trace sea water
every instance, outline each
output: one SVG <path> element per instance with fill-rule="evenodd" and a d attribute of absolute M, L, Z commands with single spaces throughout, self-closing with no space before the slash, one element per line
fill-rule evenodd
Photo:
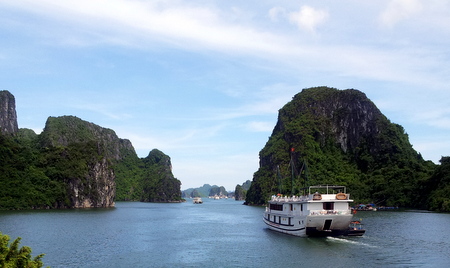
<path fill-rule="evenodd" d="M 117 202 L 115 208 L 102 209 L 52 210 L 15 211 L 0 211 L 0 232 L 7 234 L 13 239 L 22 236 L 21 245 L 31 246 L 33 256 L 45 252 L 44 264 L 53 267 L 317 267 L 450 267 L 450 214 L 428 213 L 421 211 L 392 211 L 358 212 L 354 217 L 363 221 L 366 234 L 362 237 L 310 238 L 300 238 L 268 230 L 262 220 L 263 207 L 242 206 L 242 202 L 229 199 L 214 200 L 203 198 L 204 204 L 193 204 L 189 198 L 186 203 L 165 204 L 161 203 Z"/>

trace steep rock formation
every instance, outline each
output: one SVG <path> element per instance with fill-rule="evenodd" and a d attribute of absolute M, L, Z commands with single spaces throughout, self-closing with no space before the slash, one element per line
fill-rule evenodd
<path fill-rule="evenodd" d="M 113 170 L 110 167 L 106 158 L 102 158 L 101 160 L 91 164 L 88 167 L 88 174 L 83 178 L 74 178 L 69 180 L 68 184 L 71 208 L 81 208 L 104 207 L 114 207 L 115 189 L 115 178 Z"/>
<path fill-rule="evenodd" d="M 130 151 L 135 154 L 134 149 L 128 140 L 119 139 L 113 130 L 107 129 L 85 121 L 73 116 L 63 116 L 61 117 L 49 117 L 45 127 L 39 138 L 40 145 L 44 148 L 52 148 L 53 154 L 58 153 L 60 158 L 50 157 L 54 161 L 49 161 L 50 165 L 54 164 L 56 169 L 66 169 L 72 173 L 66 172 L 66 176 L 59 176 L 68 186 L 68 194 L 70 202 L 69 207 L 78 208 L 101 207 L 110 207 L 114 206 L 115 195 L 116 191 L 116 177 L 113 168 L 114 163 L 120 160 L 126 152 Z M 68 163 L 65 165 L 60 163 L 64 161 Z"/>
<path fill-rule="evenodd" d="M 278 121 L 269 140 L 260 153 L 260 167 L 255 174 L 246 198 L 246 204 L 263 204 L 270 195 L 279 192 L 289 194 L 309 184 L 345 184 L 353 191 L 355 197 L 385 204 L 413 202 L 412 188 L 417 187 L 428 171 L 424 160 L 412 147 L 404 130 L 400 125 L 391 123 L 363 93 L 357 90 L 341 90 L 325 87 L 305 89 L 299 93 L 279 111 Z M 291 179 L 292 165 L 296 165 L 295 172 L 303 172 L 293 183 Z M 282 176 L 277 176 L 278 168 Z"/>
<path fill-rule="evenodd" d="M 235 190 L 235 200 L 240 201 L 245 200 L 247 191 L 248 191 L 251 185 L 251 181 L 249 180 L 248 180 L 241 185 L 236 185 Z"/>
<path fill-rule="evenodd" d="M 113 130 L 101 127 L 73 116 L 49 117 L 42 133 L 38 135 L 31 129 L 17 129 L 14 98 L 9 92 L 2 91 L 0 95 L 1 120 L 0 151 L 0 209 L 28 209 L 112 207 L 119 192 L 119 200 L 125 200 L 159 202 L 181 202 L 180 181 L 173 177 L 170 157 L 155 149 L 151 151 L 148 157 L 142 159 L 138 157 L 130 141 L 125 139 L 120 139 Z"/>
<path fill-rule="evenodd" d="M 5 134 L 13 135 L 17 134 L 18 130 L 17 115 L 16 113 L 15 100 L 14 96 L 8 91 L 0 91 L 0 134 Z"/>
<path fill-rule="evenodd" d="M 141 197 L 141 201 L 146 202 L 179 202 L 181 199 L 181 192 L 180 190 L 181 182 L 175 178 L 172 173 L 172 166 L 170 158 L 162 152 L 156 149 L 153 149 L 146 158 L 143 159 L 144 166 L 143 183 L 143 193 Z"/>

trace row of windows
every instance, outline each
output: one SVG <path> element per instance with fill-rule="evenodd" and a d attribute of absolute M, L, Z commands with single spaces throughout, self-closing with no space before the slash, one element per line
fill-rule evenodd
<path fill-rule="evenodd" d="M 272 215 L 268 214 L 267 216 L 267 220 L 281 225 L 289 226 L 293 226 L 293 224 L 291 222 L 292 218 L 288 217 L 287 218 L 279 216 Z"/>
<path fill-rule="evenodd" d="M 323 209 L 326 210 L 334 210 L 334 202 L 324 202 L 323 205 Z M 272 210 L 283 211 L 283 205 L 281 204 L 270 204 L 269 208 Z M 290 204 L 290 211 L 293 211 L 294 209 L 293 204 Z M 303 204 L 300 205 L 300 210 L 303 211 Z"/>
<path fill-rule="evenodd" d="M 273 210 L 283 211 L 283 205 L 279 204 L 270 204 L 270 209 Z"/>

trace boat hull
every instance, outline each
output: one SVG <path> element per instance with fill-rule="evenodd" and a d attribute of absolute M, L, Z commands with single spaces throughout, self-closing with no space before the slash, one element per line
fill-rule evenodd
<path fill-rule="evenodd" d="M 263 219 L 269 229 L 279 232 L 291 235 L 303 237 L 306 237 L 306 226 L 302 225 L 293 226 L 289 226 L 272 222 L 268 220 L 264 217 Z"/>
<path fill-rule="evenodd" d="M 282 224 L 271 221 L 265 216 L 263 220 L 269 229 L 279 232 L 284 233 L 291 235 L 303 237 L 312 236 L 336 236 L 347 235 L 349 231 L 349 224 L 352 219 L 352 215 L 310 215 L 308 216 L 292 217 L 290 225 Z"/>

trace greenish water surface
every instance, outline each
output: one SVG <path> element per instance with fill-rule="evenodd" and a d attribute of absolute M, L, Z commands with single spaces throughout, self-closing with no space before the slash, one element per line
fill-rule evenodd
<path fill-rule="evenodd" d="M 11 238 L 22 237 L 21 245 L 31 246 L 34 255 L 45 253 L 44 264 L 53 267 L 450 267 L 450 214 L 426 213 L 419 211 L 392 211 L 360 212 L 355 215 L 355 219 L 362 218 L 367 233 L 362 237 L 312 238 L 299 238 L 268 230 L 261 219 L 264 208 L 245 206 L 235 200 L 220 200 L 204 199 L 204 204 L 193 204 L 191 200 L 184 203 L 171 204 L 128 202 L 117 202 L 116 208 L 106 209 L 56 210 L 32 211 L 0 211 L 0 231 L 11 236 Z"/>

